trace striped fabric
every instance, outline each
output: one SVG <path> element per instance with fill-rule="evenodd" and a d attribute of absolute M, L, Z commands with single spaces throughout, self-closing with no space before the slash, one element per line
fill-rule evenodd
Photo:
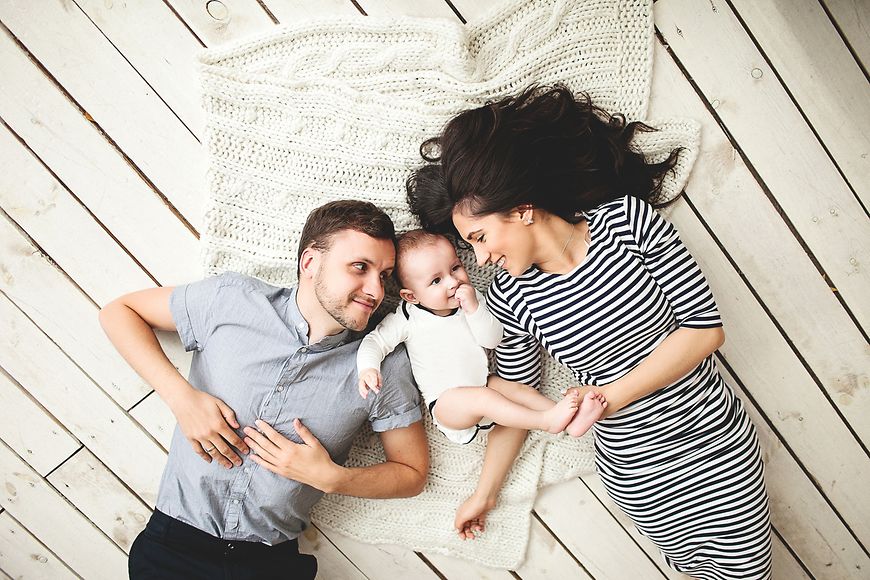
<path fill-rule="evenodd" d="M 769 513 L 760 450 L 755 430 L 738 399 L 721 378 L 711 355 L 685 377 L 631 404 L 594 426 L 597 470 L 611 498 L 659 548 L 670 567 L 696 578 L 767 578 L 771 571 Z M 647 357 L 671 332 L 680 327 L 703 328 L 722 326 L 717 308 L 704 276 L 681 242 L 675 228 L 646 203 L 633 197 L 623 197 L 586 213 L 592 241 L 586 259 L 568 274 L 548 274 L 533 267 L 516 279 L 501 271 L 494 279 L 487 299 L 492 311 L 505 327 L 505 337 L 495 353 L 499 374 L 506 379 L 537 385 L 540 379 L 539 345 L 574 372 L 580 384 L 601 386 L 620 378 Z"/>

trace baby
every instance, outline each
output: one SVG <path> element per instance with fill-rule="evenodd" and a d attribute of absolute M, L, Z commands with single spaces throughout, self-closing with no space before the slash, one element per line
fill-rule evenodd
<path fill-rule="evenodd" d="M 403 303 L 362 340 L 357 359 L 360 393 L 365 399 L 370 390 L 378 393 L 381 387 L 380 363 L 402 341 L 406 344 L 414 377 L 436 425 L 449 440 L 462 444 L 471 442 L 480 430 L 490 428 L 494 422 L 500 425 L 558 433 L 566 430 L 574 437 L 582 435 L 600 418 L 607 404 L 600 392 L 590 392 L 580 401 L 577 394 L 572 392 L 557 403 L 528 386 L 488 375 L 488 363 L 485 348 L 494 349 L 502 339 L 503 328 L 487 308 L 482 295 L 471 286 L 469 278 L 448 238 L 420 230 L 413 230 L 399 237 L 396 269 Z"/>

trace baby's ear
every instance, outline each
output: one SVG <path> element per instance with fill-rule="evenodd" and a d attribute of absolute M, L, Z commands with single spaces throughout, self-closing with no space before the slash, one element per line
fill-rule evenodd
<path fill-rule="evenodd" d="M 417 304 L 419 302 L 412 290 L 402 288 L 399 292 L 400 297 L 406 301 L 413 304 Z"/>

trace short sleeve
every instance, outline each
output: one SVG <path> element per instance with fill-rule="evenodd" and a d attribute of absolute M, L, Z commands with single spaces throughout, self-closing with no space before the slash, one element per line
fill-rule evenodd
<path fill-rule="evenodd" d="M 381 365 L 381 370 L 383 381 L 383 386 L 377 396 L 367 398 L 372 401 L 369 413 L 369 418 L 373 431 L 380 432 L 406 427 L 422 419 L 419 393 L 412 377 L 409 359 L 404 345 L 400 345 L 386 357 Z"/>
<path fill-rule="evenodd" d="M 521 315 L 529 318 L 518 289 L 506 273 L 498 273 L 492 282 L 487 297 L 487 303 L 492 314 L 503 326 L 503 336 L 495 351 L 496 366 L 497 374 L 504 379 L 537 387 L 541 379 L 541 366 L 540 345 L 536 338 L 532 336 L 521 322 Z"/>
<path fill-rule="evenodd" d="M 215 312 L 219 307 L 218 296 L 224 283 L 223 276 L 216 276 L 186 285 L 176 287 L 170 295 L 170 311 L 176 326 L 177 332 L 186 351 L 201 351 L 214 328 L 215 320 L 220 320 L 220 314 Z"/>
<path fill-rule="evenodd" d="M 645 266 L 664 293 L 674 313 L 677 323 L 680 327 L 697 328 L 709 328 L 723 326 L 714 298 L 707 282 L 697 263 L 683 244 L 675 227 L 658 213 L 650 204 L 632 196 L 626 196 L 625 203 L 626 216 L 633 239 L 636 243 Z"/>

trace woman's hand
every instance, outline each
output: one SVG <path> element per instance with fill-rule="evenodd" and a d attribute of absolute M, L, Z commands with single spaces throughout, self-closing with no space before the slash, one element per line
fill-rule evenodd
<path fill-rule="evenodd" d="M 187 389 L 179 390 L 169 403 L 170 408 L 175 416 L 181 430 L 190 443 L 194 451 L 207 462 L 214 460 L 227 469 L 241 465 L 242 461 L 235 450 L 245 453 L 249 452 L 248 445 L 232 430 L 240 427 L 231 408 L 221 400 L 207 393 L 197 390 L 189 385 Z"/>

